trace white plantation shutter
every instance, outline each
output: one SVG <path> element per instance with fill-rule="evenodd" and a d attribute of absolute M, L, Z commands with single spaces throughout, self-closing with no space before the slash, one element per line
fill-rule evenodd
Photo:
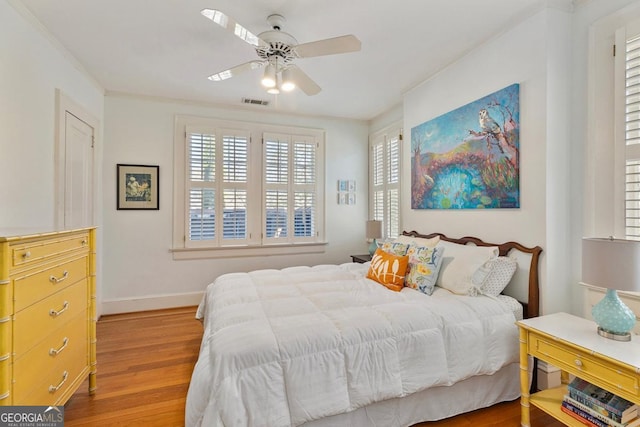
<path fill-rule="evenodd" d="M 387 201 L 385 221 L 386 236 L 392 238 L 396 237 L 400 234 L 399 223 L 400 197 L 398 188 L 390 188 L 387 192 Z"/>
<path fill-rule="evenodd" d="M 186 170 L 188 171 L 187 190 L 186 234 L 187 238 L 186 246 L 198 246 L 214 243 L 221 246 L 227 242 L 244 242 L 247 238 L 247 199 L 249 135 L 245 132 L 232 130 L 197 128 L 187 128 L 186 137 L 187 143 Z"/>
<path fill-rule="evenodd" d="M 627 160 L 625 174 L 626 178 L 625 189 L 625 233 L 627 238 L 632 239 L 640 239 L 640 160 Z"/>
<path fill-rule="evenodd" d="M 294 205 L 294 236 L 297 238 L 314 238 L 316 235 L 316 196 L 317 190 L 316 186 L 317 174 L 317 144 L 312 138 L 298 137 L 294 136 L 293 143 L 293 183 Z"/>
<path fill-rule="evenodd" d="M 306 253 L 321 253 L 324 242 L 324 134 L 323 130 L 257 124 L 195 117 L 177 116 L 174 144 L 175 172 L 173 251 L 176 259 L 240 256 L 253 256 L 266 253 L 300 253 L 297 244 L 304 244 Z M 252 141 L 251 134 L 264 136 L 262 141 L 256 138 Z M 278 249 L 269 249 L 276 244 Z"/>
<path fill-rule="evenodd" d="M 247 196 L 249 136 L 239 131 L 224 130 L 222 141 L 222 187 L 223 209 L 222 240 L 236 243 L 247 240 Z"/>
<path fill-rule="evenodd" d="M 265 170 L 264 177 L 264 237 L 266 242 L 270 241 L 282 243 L 291 242 L 314 241 L 317 237 L 317 215 L 318 205 L 317 201 L 318 153 L 315 138 L 285 134 L 275 134 L 265 133 L 263 138 Z"/>
<path fill-rule="evenodd" d="M 394 136 L 387 139 L 386 155 L 387 157 L 387 197 L 385 223 L 386 233 L 387 237 L 397 237 L 400 232 L 399 228 L 400 198 L 400 142 L 399 136 Z"/>
<path fill-rule="evenodd" d="M 384 141 L 382 138 L 379 143 L 372 145 L 371 150 L 371 180 L 373 184 L 372 197 L 372 214 L 371 218 L 382 221 L 384 224 L 385 213 L 384 182 L 385 184 L 384 173 Z"/>
<path fill-rule="evenodd" d="M 216 151 L 215 134 L 210 131 L 202 131 L 194 130 L 187 133 L 187 153 L 188 189 L 187 236 L 190 241 L 214 240 L 216 236 L 215 227 L 215 219 Z"/>
<path fill-rule="evenodd" d="M 190 240 L 213 240 L 215 237 L 215 189 L 199 188 L 191 188 L 189 194 L 189 231 L 188 233 Z"/>
<path fill-rule="evenodd" d="M 370 144 L 370 218 L 382 221 L 383 227 L 383 237 L 394 238 L 398 236 L 400 232 L 400 187 L 401 165 L 401 134 L 399 129 L 391 132 L 385 130 L 371 137 Z"/>
<path fill-rule="evenodd" d="M 265 179 L 265 238 L 283 239 L 289 236 L 288 230 L 289 208 L 289 161 L 290 143 L 288 135 L 265 135 L 264 139 Z"/>
<path fill-rule="evenodd" d="M 625 163 L 625 234 L 628 239 L 640 239 L 640 34 L 627 38 L 624 51 L 624 119 Z"/>

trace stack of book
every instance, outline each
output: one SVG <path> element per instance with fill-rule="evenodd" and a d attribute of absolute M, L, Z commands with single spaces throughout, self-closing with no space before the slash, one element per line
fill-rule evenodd
<path fill-rule="evenodd" d="M 582 423 L 591 427 L 633 427 L 640 426 L 640 415 L 638 405 L 624 399 L 608 391 L 594 385 L 580 378 L 575 378 L 568 386 L 568 392 L 564 397 L 561 408 L 563 412 L 568 414 Z"/>

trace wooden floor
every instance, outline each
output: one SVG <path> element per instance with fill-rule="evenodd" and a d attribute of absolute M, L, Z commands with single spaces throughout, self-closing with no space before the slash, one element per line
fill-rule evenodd
<path fill-rule="evenodd" d="M 97 350 L 98 370 L 97 379 L 98 389 L 94 396 L 87 395 L 88 383 L 82 386 L 65 406 L 65 427 L 82 426 L 146 426 L 171 427 L 184 425 L 184 411 L 185 399 L 192 370 L 197 358 L 202 332 L 202 324 L 194 318 L 195 307 L 190 308 L 107 316 L 103 316 L 97 323 Z M 520 416 L 519 399 L 441 421 L 421 423 L 421 427 L 460 427 L 519 426 Z M 533 407 L 531 414 L 533 427 L 562 427 L 560 423 Z"/>

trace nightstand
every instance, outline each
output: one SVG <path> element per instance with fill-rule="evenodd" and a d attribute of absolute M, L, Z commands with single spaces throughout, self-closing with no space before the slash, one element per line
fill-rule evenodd
<path fill-rule="evenodd" d="M 372 257 L 371 255 L 367 254 L 364 254 L 360 255 L 350 255 L 352 259 L 352 262 L 357 263 L 363 263 L 371 261 Z"/>
<path fill-rule="evenodd" d="M 532 356 L 556 366 L 565 372 L 584 379 L 635 403 L 640 404 L 640 337 L 634 335 L 631 342 L 619 342 L 599 336 L 596 331 L 597 325 L 592 321 L 564 313 L 554 314 L 518 321 L 520 337 L 521 427 L 530 427 L 529 405 L 534 405 L 568 426 L 583 427 L 585 426 L 560 410 L 563 397 L 567 392 L 566 384 L 529 395 L 528 355 Z"/>

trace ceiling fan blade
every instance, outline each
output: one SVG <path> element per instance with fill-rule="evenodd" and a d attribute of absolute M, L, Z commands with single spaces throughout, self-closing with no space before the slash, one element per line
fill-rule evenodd
<path fill-rule="evenodd" d="M 294 82 L 306 95 L 312 96 L 318 94 L 321 90 L 320 86 L 319 86 L 305 73 L 301 69 L 294 65 L 292 65 L 288 68 L 290 71 Z"/>
<path fill-rule="evenodd" d="M 202 15 L 211 20 L 244 41 L 256 47 L 267 47 L 270 45 L 252 33 L 232 18 L 218 10 L 210 9 L 203 9 L 201 12 Z"/>
<path fill-rule="evenodd" d="M 295 51 L 299 57 L 312 57 L 344 53 L 358 51 L 361 49 L 361 43 L 359 39 L 353 35 L 347 35 L 343 36 L 306 43 L 296 46 Z"/>
<path fill-rule="evenodd" d="M 264 61 L 252 61 L 245 63 L 209 76 L 208 79 L 214 81 L 221 81 L 236 76 L 241 73 L 251 70 L 260 68 L 264 65 Z"/>

